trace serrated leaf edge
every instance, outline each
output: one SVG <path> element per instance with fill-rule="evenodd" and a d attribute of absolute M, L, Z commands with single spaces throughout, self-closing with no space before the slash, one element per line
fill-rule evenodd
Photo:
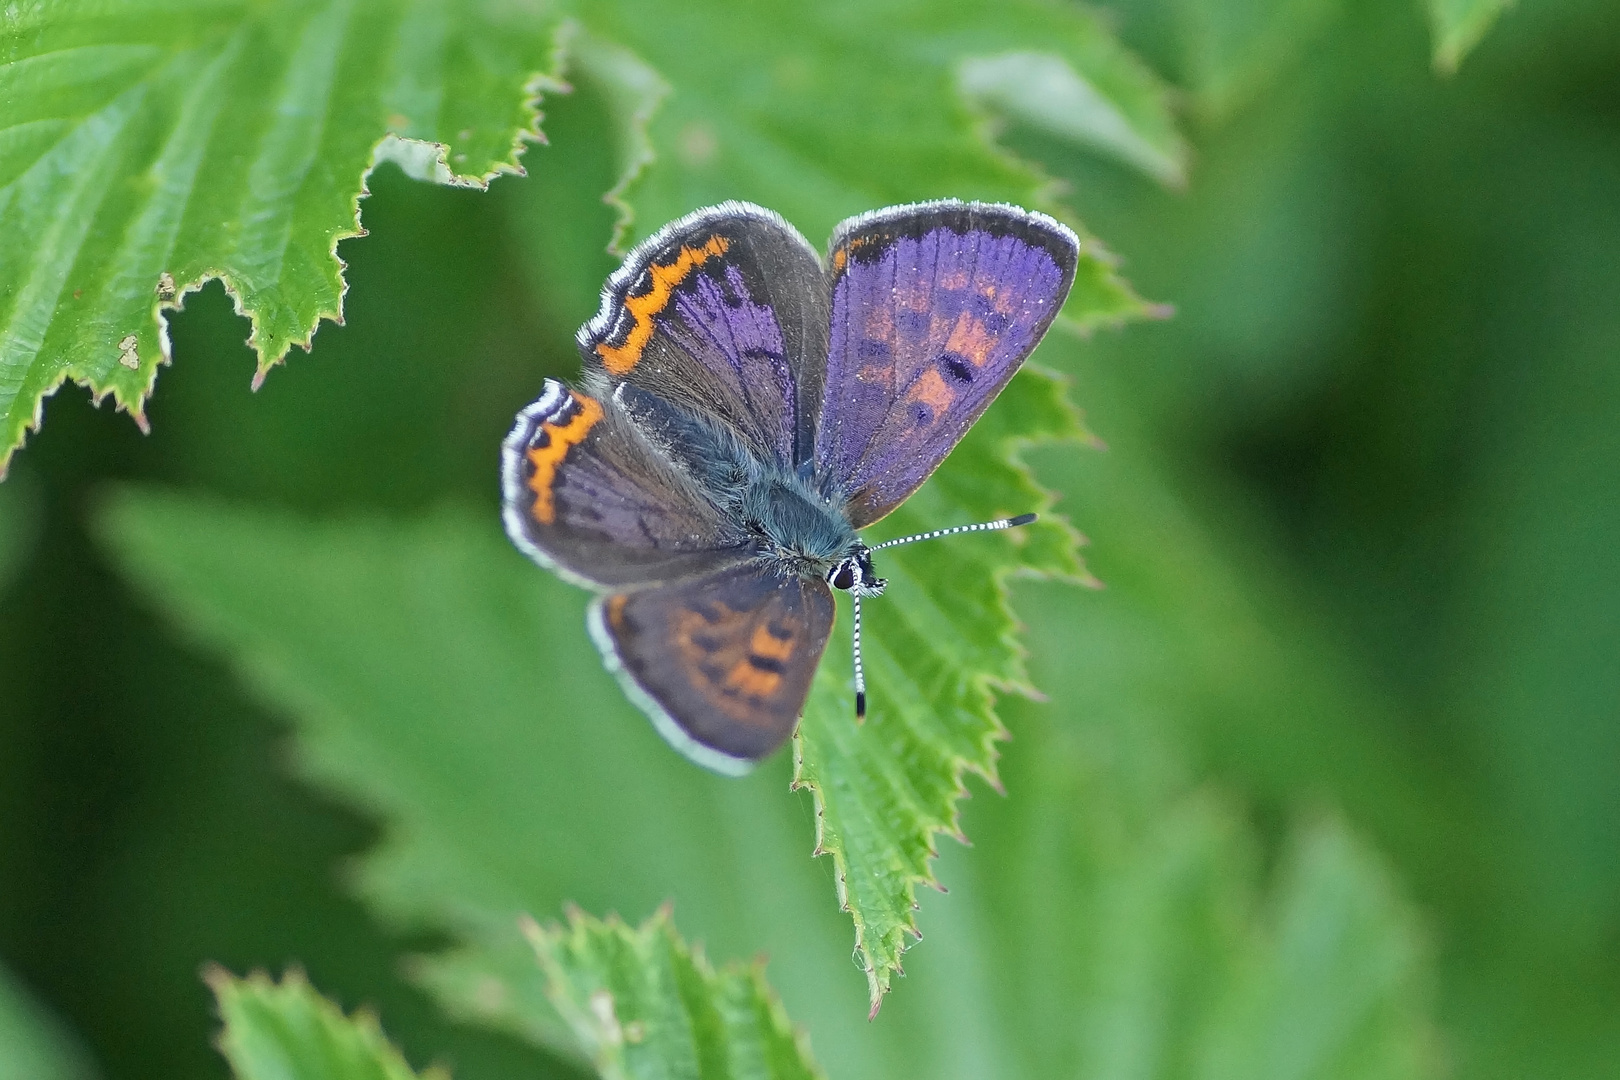
<path fill-rule="evenodd" d="M 565 992 L 566 976 L 551 956 L 550 947 L 571 935 L 581 935 L 589 931 L 593 922 L 607 930 L 629 936 L 648 937 L 655 933 L 662 935 L 669 947 L 689 960 L 708 986 L 714 987 L 722 975 L 740 974 L 752 984 L 754 991 L 764 1003 L 774 1026 L 790 1033 L 799 1056 L 814 1076 L 824 1077 L 811 1052 L 808 1032 L 803 1025 L 793 1022 L 779 996 L 764 976 L 766 961 L 762 955 L 745 964 L 734 960 L 715 970 L 700 941 L 686 942 L 674 925 L 672 904 L 664 902 L 639 926 L 630 926 L 614 911 L 599 920 L 571 903 L 564 909 L 566 924 L 542 925 L 529 915 L 521 916 L 518 928 L 534 950 L 547 982 L 546 996 L 563 1017 L 578 1013 Z"/>
<path fill-rule="evenodd" d="M 1100 445 L 1084 426 L 1082 414 L 1067 395 L 1068 377 L 1034 365 L 1025 365 L 1056 380 L 1065 390 L 1060 399 L 1073 435 L 1006 436 L 1001 440 L 1002 459 L 1024 474 L 1040 494 L 1037 509 L 1043 522 L 1055 524 L 1065 532 L 1081 566 L 1080 576 L 1003 564 L 992 572 L 998 612 L 1015 628 L 1004 639 L 1020 668 L 1030 652 L 1016 630 L 1021 624 L 1012 606 L 1009 585 L 1015 579 L 1045 580 L 1085 587 L 1100 587 L 1101 583 L 1086 570 L 1077 553 L 1088 541 L 1063 514 L 1052 511 L 1058 495 L 1038 483 L 1022 455 L 1028 448 L 1072 443 L 1095 448 Z M 970 676 L 969 693 L 982 692 L 989 696 L 988 714 L 993 726 L 981 738 L 982 764 L 959 754 L 951 761 L 951 813 L 947 824 L 929 829 L 927 834 L 929 870 L 923 875 L 909 875 L 903 890 L 911 913 L 917 911 L 916 888 L 922 885 L 943 893 L 948 891 L 933 873 L 931 864 L 940 855 L 934 838 L 942 834 L 972 846 L 961 826 L 961 801 L 972 795 L 965 780 L 968 773 L 979 775 L 999 796 L 1008 794 L 998 774 L 999 745 L 1012 737 L 995 708 L 1000 694 L 1011 693 L 1040 701 L 1040 692 L 1024 679 L 1004 679 L 981 673 Z M 879 970 L 867 949 L 867 925 L 849 903 L 847 881 L 848 864 L 842 846 L 825 844 L 825 798 L 819 782 L 804 777 L 803 742 L 797 729 L 793 736 L 794 768 L 789 790 L 809 790 L 814 805 L 815 839 L 812 857 L 830 856 L 834 864 L 839 910 L 850 915 L 855 929 L 855 952 L 868 984 L 871 1019 L 875 1018 L 891 985 L 891 972 Z M 923 938 L 913 913 L 900 928 L 916 942 Z M 905 974 L 897 961 L 892 973 Z M 900 955 L 910 947 L 902 943 Z M 1084 333 L 1071 325 L 1070 332 Z"/>
<path fill-rule="evenodd" d="M 155 391 L 159 367 L 172 365 L 173 355 L 166 312 L 184 310 L 184 298 L 217 279 L 231 298 L 234 312 L 253 323 L 247 343 L 259 356 L 250 386 L 255 392 L 261 388 L 269 371 L 283 362 L 294 346 L 309 354 L 314 336 L 324 321 L 343 326 L 343 302 L 348 291 L 347 264 L 336 251 L 342 241 L 368 235 L 361 221 L 361 202 L 370 195 L 369 179 L 373 171 L 392 155 L 379 153 L 387 143 L 401 144 L 427 152 L 435 165 L 434 183 L 486 191 L 492 181 L 503 174 L 527 175 L 520 160 L 531 142 L 544 145 L 542 101 L 546 93 L 568 93 L 571 89 L 562 76 L 567 64 L 569 37 L 566 21 L 554 31 L 550 70 L 533 72 L 522 86 L 524 124 L 515 130 L 507 156 L 482 174 L 459 174 L 450 167 L 450 144 L 408 137 L 386 130 L 373 144 L 368 165 L 361 171 L 359 188 L 351 200 L 353 226 L 333 233 L 327 251 L 338 267 L 339 295 L 335 308 L 319 311 L 303 338 L 289 340 L 278 355 L 267 359 L 261 348 L 259 324 L 254 312 L 246 309 L 238 281 L 228 271 L 211 268 L 192 279 L 179 283 L 165 270 L 152 281 L 154 300 L 151 312 L 159 345 L 159 358 L 147 367 L 147 380 L 131 400 L 117 385 L 98 387 L 93 377 L 72 377 L 65 369 L 40 393 L 16 443 L 0 447 L 0 482 L 6 478 L 12 458 L 43 425 L 45 402 L 69 383 L 84 388 L 97 408 L 111 394 L 116 409 L 128 413 L 144 435 L 151 432 L 143 407 Z"/>
<path fill-rule="evenodd" d="M 215 997 L 215 1013 L 222 1025 L 212 1042 L 228 1062 L 232 1060 L 228 1048 L 231 1032 L 225 1012 L 225 1001 L 228 996 L 246 991 L 263 994 L 306 991 L 316 1010 L 341 1025 L 353 1028 L 374 1052 L 409 1075 L 425 1080 L 451 1080 L 449 1071 L 435 1064 L 417 1073 L 382 1028 L 379 1017 L 373 1009 L 363 1006 L 348 1014 L 311 984 L 302 968 L 296 965 L 288 966 L 279 982 L 260 967 L 239 978 L 219 963 L 209 962 L 202 968 L 201 977 Z"/>

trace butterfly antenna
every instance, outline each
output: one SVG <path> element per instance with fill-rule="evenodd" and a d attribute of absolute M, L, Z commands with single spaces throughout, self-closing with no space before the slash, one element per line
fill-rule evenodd
<path fill-rule="evenodd" d="M 856 691 L 855 704 L 857 724 L 863 722 L 866 710 L 866 697 L 861 645 L 861 595 L 857 592 L 851 593 L 853 604 L 853 660 L 855 689 Z"/>
<path fill-rule="evenodd" d="M 993 521 L 955 527 L 893 539 L 873 546 L 870 550 L 874 552 L 896 546 L 943 537 L 966 532 L 1003 530 L 1032 523 L 1038 519 L 1035 513 L 1027 513 L 1010 518 L 998 519 Z"/>

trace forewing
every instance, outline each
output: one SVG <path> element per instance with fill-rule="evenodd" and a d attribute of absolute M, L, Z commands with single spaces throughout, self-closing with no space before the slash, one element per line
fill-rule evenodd
<path fill-rule="evenodd" d="M 727 202 L 676 221 L 636 248 L 605 286 L 600 313 L 580 331 L 578 339 L 588 373 L 601 373 L 614 385 L 625 382 L 689 412 L 726 423 L 758 459 L 792 469 L 813 450 L 812 421 L 819 406 L 828 321 L 827 283 L 817 253 L 795 229 L 774 213 L 748 203 Z M 637 396 L 630 395 L 628 408 L 637 410 Z"/>
<path fill-rule="evenodd" d="M 608 663 L 668 741 L 695 762 L 724 773 L 740 774 L 776 750 L 790 737 L 803 710 L 813 676 L 827 642 L 835 614 L 830 588 L 823 581 L 783 577 L 756 562 L 662 587 L 613 594 L 598 600 L 591 610 L 591 630 Z"/>
<path fill-rule="evenodd" d="M 846 493 L 851 524 L 860 529 L 888 514 L 923 483 L 991 402 L 1042 338 L 1072 286 L 1079 242 L 1070 230 L 1048 217 L 1008 206 L 946 202 L 892 208 L 852 219 L 836 229 L 830 247 L 831 322 L 825 398 L 815 436 L 818 466 Z"/>
<path fill-rule="evenodd" d="M 681 471 L 640 432 L 611 397 L 595 397 L 548 378 L 540 398 L 521 412 L 503 446 L 503 494 L 505 527 L 516 545 L 541 563 L 584 585 L 607 587 L 672 580 L 737 562 L 743 539 Z"/>

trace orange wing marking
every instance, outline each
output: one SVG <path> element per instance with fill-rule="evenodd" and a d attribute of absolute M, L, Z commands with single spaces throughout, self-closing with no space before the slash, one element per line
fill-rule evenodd
<path fill-rule="evenodd" d="M 556 514 L 553 489 L 556 472 L 571 447 L 581 442 L 590 430 L 603 416 L 602 407 L 596 400 L 574 392 L 570 400 L 578 407 L 562 425 L 544 422 L 540 428 L 548 437 L 546 444 L 529 449 L 527 456 L 535 469 L 527 484 L 536 497 L 531 512 L 536 519 L 547 526 L 554 523 Z"/>
<path fill-rule="evenodd" d="M 725 685 L 751 697 L 758 698 L 768 697 L 775 693 L 782 680 L 782 676 L 774 672 L 760 669 L 747 658 L 734 664 L 725 678 Z"/>
<path fill-rule="evenodd" d="M 627 296 L 624 303 L 633 320 L 633 324 L 622 345 L 615 346 L 600 342 L 595 348 L 611 375 L 622 377 L 634 369 L 654 331 L 653 318 L 667 307 L 675 287 L 711 257 L 724 254 L 730 245 L 725 237 L 714 235 L 700 248 L 682 246 L 674 262 L 666 265 L 650 264 L 648 269 L 652 284 L 648 291 L 638 296 Z"/>
<path fill-rule="evenodd" d="M 755 629 L 750 642 L 750 649 L 753 654 L 763 657 L 784 661 L 790 658 L 794 650 L 792 635 L 785 637 L 779 637 L 772 633 L 768 626 L 762 624 Z"/>
<path fill-rule="evenodd" d="M 846 244 L 835 250 L 832 255 L 832 264 L 835 272 L 840 272 L 844 270 L 850 254 L 857 249 L 873 242 L 874 237 L 870 235 L 861 235 L 853 238 Z"/>

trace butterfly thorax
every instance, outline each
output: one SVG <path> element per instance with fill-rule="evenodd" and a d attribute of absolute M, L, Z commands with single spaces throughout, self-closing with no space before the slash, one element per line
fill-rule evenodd
<path fill-rule="evenodd" d="M 825 578 L 829 570 L 861 545 L 838 500 L 830 498 L 797 474 L 764 466 L 743 492 L 740 509 L 758 555 L 785 573 L 807 578 Z"/>
<path fill-rule="evenodd" d="M 866 550 L 847 517 L 843 493 L 809 467 L 790 472 L 762 456 L 762 449 L 746 443 L 736 430 L 658 396 L 621 384 L 614 398 L 627 409 L 653 441 L 729 519 L 740 524 L 745 533 L 739 539 L 782 575 L 831 581 L 834 570 Z M 862 559 L 870 579 L 870 555 Z"/>

